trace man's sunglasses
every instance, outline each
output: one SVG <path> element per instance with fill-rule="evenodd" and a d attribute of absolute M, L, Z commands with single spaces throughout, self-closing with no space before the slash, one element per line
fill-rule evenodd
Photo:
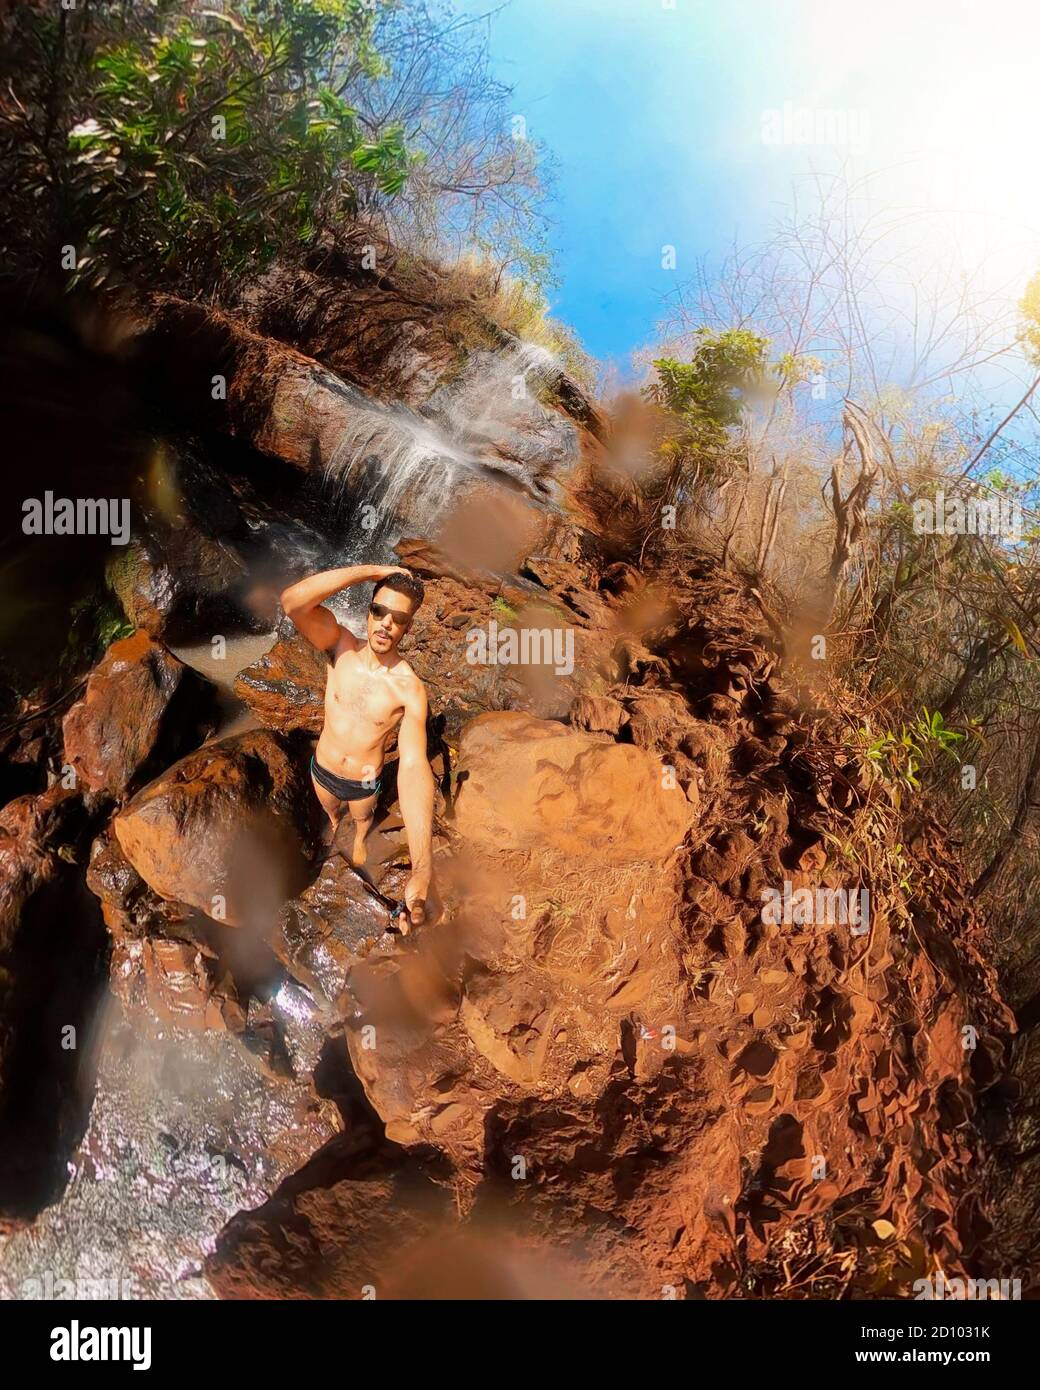
<path fill-rule="evenodd" d="M 372 601 L 369 606 L 369 612 L 377 621 L 389 616 L 398 626 L 407 626 L 411 620 L 411 615 L 384 605 Z"/>

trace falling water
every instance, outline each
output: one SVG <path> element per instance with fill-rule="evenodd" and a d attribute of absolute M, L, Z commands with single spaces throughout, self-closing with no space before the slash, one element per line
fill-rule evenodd
<path fill-rule="evenodd" d="M 537 426 L 537 390 L 560 375 L 561 367 L 551 352 L 537 344 L 518 341 L 514 347 L 500 353 L 475 355 L 473 359 L 478 368 L 454 390 L 448 389 L 435 394 L 434 401 L 440 400 L 438 412 L 452 440 L 466 439 L 469 448 L 478 450 L 510 428 L 519 425 Z"/>
<path fill-rule="evenodd" d="M 337 495 L 349 494 L 358 505 L 369 505 L 380 519 L 406 521 L 413 530 L 427 532 L 466 479 L 490 473 L 532 492 L 532 480 L 522 464 L 489 451 L 488 445 L 524 412 L 524 393 L 517 397 L 517 381 L 541 383 L 560 372 L 553 355 L 536 344 L 522 343 L 500 354 L 479 354 L 479 369 L 459 382 L 439 389 L 420 414 L 400 405 L 389 406 L 374 402 L 356 411 L 326 466 L 326 479 Z"/>
<path fill-rule="evenodd" d="M 461 471 L 474 471 L 479 465 L 426 421 L 403 407 L 386 407 L 375 404 L 357 412 L 326 466 L 326 478 L 339 492 L 350 492 L 359 503 L 371 505 L 382 517 L 405 517 L 418 524 L 431 522 L 454 489 Z"/>

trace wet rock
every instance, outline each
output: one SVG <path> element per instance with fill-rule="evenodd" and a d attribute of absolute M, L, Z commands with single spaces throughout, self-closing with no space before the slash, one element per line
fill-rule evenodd
<path fill-rule="evenodd" d="M 333 1016 L 327 1004 L 320 1007 L 308 990 L 287 978 L 260 942 L 244 938 L 236 929 L 218 926 L 197 909 L 158 897 L 130 864 L 110 829 L 94 842 L 87 879 L 91 890 L 98 896 L 112 939 L 110 986 L 128 1019 L 141 1026 L 156 1018 L 193 1031 L 217 1030 L 231 1033 L 249 1061 L 270 1079 L 311 1077 L 318 1063 Z"/>
<path fill-rule="evenodd" d="M 166 295 L 152 297 L 149 319 L 138 344 L 143 360 L 154 362 L 182 416 L 195 403 L 191 424 L 231 434 L 307 473 L 331 458 L 353 414 L 370 404 L 365 396 L 309 357 L 253 332 L 226 314 Z M 213 375 L 224 377 L 227 397 L 215 403 L 211 391 Z"/>
<path fill-rule="evenodd" d="M 0 739 L 0 805 L 4 805 L 19 796 L 43 791 L 48 786 L 48 771 L 60 765 L 60 723 L 44 717 L 36 721 L 30 720 Z"/>
<path fill-rule="evenodd" d="M 318 1003 L 308 990 L 289 978 L 284 978 L 267 1001 L 250 999 L 246 1027 L 239 1040 L 255 1055 L 262 1054 L 273 1075 L 293 1075 L 300 1078 L 313 1077 L 319 1065 L 328 1040 L 329 1012 Z"/>
<path fill-rule="evenodd" d="M 56 783 L 47 792 L 19 797 L 0 810 L 0 952 L 11 945 L 18 930 L 23 909 L 33 896 L 55 879 L 61 871 L 62 847 L 72 843 L 84 819 L 81 799 L 75 792 Z"/>
<path fill-rule="evenodd" d="M 326 656 L 299 634 L 279 639 L 264 656 L 241 672 L 234 682 L 235 692 L 252 711 L 262 726 L 287 733 L 298 729 L 315 734 L 320 733 L 324 723 L 324 702 L 328 663 Z"/>
<path fill-rule="evenodd" d="M 199 721 L 205 687 L 202 681 L 143 631 L 113 644 L 88 679 L 84 698 L 72 706 L 64 718 L 65 761 L 88 788 L 117 797 L 134 789 L 160 752 L 175 756 L 190 738 Z"/>
<path fill-rule="evenodd" d="M 140 952 L 150 1013 L 161 1021 L 187 1028 L 218 1029 L 241 1032 L 245 1025 L 245 1014 L 230 976 L 219 972 L 215 953 L 189 942 L 147 939 L 127 946 L 128 957 Z"/>
<path fill-rule="evenodd" d="M 292 975 L 307 987 L 313 997 L 330 1011 L 342 993 L 351 968 L 365 953 L 367 948 L 387 931 L 389 923 L 388 909 L 340 854 L 327 858 L 316 880 L 301 895 L 283 907 L 272 942 L 273 950 Z"/>
<path fill-rule="evenodd" d="M 100 901 L 105 922 L 112 939 L 109 986 L 129 1017 L 144 1020 L 156 1018 L 188 1030 L 225 1029 L 238 1034 L 245 1029 L 245 1006 L 231 969 L 238 962 L 232 953 L 221 951 L 220 930 L 203 912 L 182 902 L 163 899 L 149 887 L 127 859 L 110 826 L 92 845 L 86 883 Z M 247 992 L 255 972 L 243 971 Z"/>
<path fill-rule="evenodd" d="M 222 1227 L 235 1212 L 258 1206 L 342 1129 L 338 1107 L 315 1094 L 310 1084 L 265 1076 L 231 1035 L 223 1031 L 194 1032 L 170 1026 L 149 1030 L 143 1020 L 128 1021 L 114 1004 L 98 1022 L 99 1059 L 95 1097 L 86 1133 L 71 1159 L 66 1192 L 28 1228 L 14 1233 L 0 1248 L 0 1294 L 5 1297 L 41 1297 L 37 1287 L 42 1269 L 74 1284 L 82 1297 L 207 1298 L 213 1295 L 202 1274 L 203 1261 Z"/>
<path fill-rule="evenodd" d="M 561 374 L 547 353 L 543 364 L 524 359 L 522 347 L 518 343 L 516 351 L 503 354 L 487 351 L 469 352 L 463 373 L 431 394 L 423 408 L 423 414 L 439 423 L 450 436 L 457 436 L 464 426 L 467 444 L 477 455 L 509 459 L 524 465 L 535 479 L 550 479 L 554 474 L 565 475 L 580 458 L 579 434 L 571 420 L 542 404 L 537 395 L 538 377 L 544 372 L 553 377 Z M 518 377 L 528 388 L 518 393 L 513 387 Z"/>
<path fill-rule="evenodd" d="M 58 784 L 45 793 L 20 798 L 0 811 L 0 1227 L 31 1219 L 42 1206 L 56 1198 L 65 1181 L 65 1158 L 81 1134 L 92 1092 L 93 1066 L 90 1026 L 92 1011 L 107 974 L 105 934 L 95 902 L 85 890 L 77 860 L 82 851 L 81 840 L 88 824 L 80 798 Z"/>
<path fill-rule="evenodd" d="M 136 795 L 114 820 L 114 832 L 127 859 L 159 896 L 198 908 L 218 922 L 267 930 L 284 901 L 301 891 L 309 876 L 308 852 L 312 852 L 318 812 L 309 784 L 304 748 L 268 731 L 252 731 L 204 745 Z"/>
<path fill-rule="evenodd" d="M 472 844 L 511 848 L 548 847 L 561 853 L 581 855 L 588 844 L 595 842 L 600 863 L 666 858 L 682 840 L 692 821 L 691 808 L 679 787 L 665 788 L 661 765 L 647 753 L 628 745 L 606 744 L 555 723 L 503 711 L 480 716 L 465 727 L 460 744 L 456 801 L 456 829 Z"/>
<path fill-rule="evenodd" d="M 372 398 L 314 359 L 250 330 L 237 320 L 208 306 L 189 303 L 166 294 L 150 299 L 149 318 L 136 345 L 144 363 L 151 364 L 164 393 L 193 428 L 218 431 L 317 480 L 343 460 L 345 443 L 357 464 L 378 457 L 431 431 L 427 419 L 398 404 L 391 408 Z M 474 478 L 484 471 L 508 474 L 515 486 L 540 496 L 549 489 L 540 477 L 565 458 L 578 457 L 573 424 L 554 412 L 545 412 L 529 442 L 517 435 L 515 451 L 528 453 L 526 461 L 510 454 L 511 434 L 499 441 L 473 421 L 468 422 L 463 472 Z M 215 402 L 211 383 L 217 375 L 226 382 L 226 395 Z M 387 488 L 391 511 L 409 500 L 399 496 Z M 458 448 L 446 431 L 445 450 Z"/>
<path fill-rule="evenodd" d="M 136 939 L 149 935 L 160 935 L 195 921 L 199 915 L 196 910 L 180 903 L 165 901 L 148 886 L 127 858 L 110 827 L 92 843 L 86 877 L 87 885 L 100 901 L 105 924 L 115 940 L 125 937 Z"/>
<path fill-rule="evenodd" d="M 228 543 L 206 536 L 197 525 L 187 524 L 174 530 L 154 531 L 131 544 L 125 552 L 109 563 L 106 572 L 108 583 L 121 604 L 129 622 L 157 640 L 175 643 L 258 627 L 241 598 L 249 574 L 245 562 Z"/>

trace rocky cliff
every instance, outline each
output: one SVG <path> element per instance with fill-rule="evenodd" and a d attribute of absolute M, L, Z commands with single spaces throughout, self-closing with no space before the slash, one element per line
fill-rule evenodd
<path fill-rule="evenodd" d="M 924 806 L 895 810 L 843 736 L 854 709 L 787 670 L 754 595 L 705 555 L 649 571 L 611 535 L 595 502 L 609 484 L 610 423 L 558 366 L 486 325 L 477 344 L 452 337 L 458 317 L 438 316 L 433 275 L 417 311 L 395 282 L 356 283 L 324 266 L 223 316 L 165 298 L 142 308 L 120 339 L 120 370 L 148 409 L 162 466 L 143 494 L 129 551 L 108 566 L 108 580 L 136 633 L 116 643 L 56 712 L 28 705 L 3 735 L 10 785 L 27 787 L 0 811 L 0 1287 L 15 1294 L 41 1261 L 77 1282 L 124 1273 L 154 1297 L 799 1297 L 912 1296 L 913 1281 L 933 1271 L 1007 1274 L 992 1234 L 992 1168 L 1017 1090 L 1008 1068 L 1013 1019 L 999 998 L 982 923 L 964 893 L 956 855 Z M 345 556 L 386 560 L 395 554 L 427 582 L 405 653 L 430 691 L 429 753 L 438 780 L 435 851 L 445 919 L 404 939 L 390 930 L 386 904 L 407 877 L 407 852 L 389 775 L 367 880 L 338 855 L 315 867 L 317 816 L 305 769 L 320 718 L 325 662 L 280 621 L 273 595 L 289 576 Z"/>

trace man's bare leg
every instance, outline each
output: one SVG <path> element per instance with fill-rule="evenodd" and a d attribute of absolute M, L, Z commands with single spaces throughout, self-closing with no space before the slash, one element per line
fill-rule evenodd
<path fill-rule="evenodd" d="M 316 795 L 328 818 L 328 822 L 322 836 L 322 844 L 327 851 L 333 847 L 340 824 L 344 816 L 349 803 L 342 802 L 311 777 Z"/>
<path fill-rule="evenodd" d="M 355 838 L 350 861 L 356 869 L 363 867 L 367 859 L 367 837 L 373 826 L 378 793 L 359 801 L 348 802 L 355 829 Z"/>

